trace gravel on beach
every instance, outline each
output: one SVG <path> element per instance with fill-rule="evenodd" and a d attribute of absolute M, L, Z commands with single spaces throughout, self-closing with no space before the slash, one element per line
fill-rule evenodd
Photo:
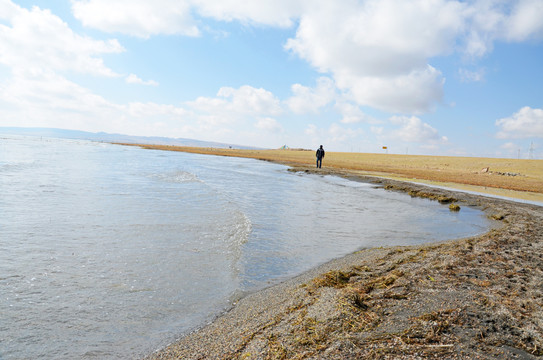
<path fill-rule="evenodd" d="M 475 237 L 419 246 L 387 247 L 364 250 L 330 262 L 290 280 L 244 297 L 230 310 L 208 325 L 183 337 L 176 342 L 148 356 L 147 360 L 168 359 L 537 359 L 543 357 L 543 207 L 534 205 L 427 187 L 415 184 L 353 175 L 352 180 L 376 182 L 389 191 L 400 191 L 442 202 L 445 207 L 455 203 L 461 207 L 477 206 L 496 222 L 496 226 L 485 234 Z"/>

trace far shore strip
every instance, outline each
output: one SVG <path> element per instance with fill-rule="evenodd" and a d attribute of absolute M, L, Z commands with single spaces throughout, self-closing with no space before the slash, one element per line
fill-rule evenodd
<path fill-rule="evenodd" d="M 333 152 L 327 151 L 319 173 L 339 175 L 343 174 L 370 176 L 442 187 L 465 191 L 543 203 L 543 160 L 434 156 Z M 251 158 L 283 164 L 301 170 L 315 168 L 315 151 L 299 149 L 255 150 L 176 146 L 123 143 L 119 145 L 138 146 L 142 148 L 222 156 Z"/>

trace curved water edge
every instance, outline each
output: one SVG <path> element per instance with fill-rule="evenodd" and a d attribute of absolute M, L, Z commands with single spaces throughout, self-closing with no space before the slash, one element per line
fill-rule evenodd
<path fill-rule="evenodd" d="M 375 188 L 372 184 L 351 181 L 337 177 L 289 173 L 285 166 L 250 159 L 228 158 L 150 150 L 73 140 L 8 137 L 0 140 L 0 186 L 4 195 L 0 199 L 0 243 L 5 250 L 0 256 L 0 307 L 10 310 L 0 314 L 0 337 L 3 341 L 0 358 L 107 358 L 130 357 L 148 353 L 185 332 L 202 325 L 226 309 L 242 294 L 255 291 L 295 276 L 326 262 L 366 247 L 407 245 L 465 237 L 484 233 L 490 224 L 482 212 L 468 207 L 455 214 L 437 203 Z"/>

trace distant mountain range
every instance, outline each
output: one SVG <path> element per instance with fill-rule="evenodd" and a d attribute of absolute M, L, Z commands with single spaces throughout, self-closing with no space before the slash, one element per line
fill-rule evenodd
<path fill-rule="evenodd" d="M 148 144 L 199 147 L 232 148 L 239 149 L 255 149 L 255 147 L 250 147 L 223 143 L 202 141 L 198 140 L 181 138 L 154 137 L 140 136 L 134 136 L 119 134 L 111 134 L 103 132 L 96 133 L 74 130 L 70 130 L 50 128 L 33 128 L 11 127 L 0 127 L 0 134 L 12 135 L 37 136 L 72 139 L 78 139 L 102 142 L 121 143 Z"/>

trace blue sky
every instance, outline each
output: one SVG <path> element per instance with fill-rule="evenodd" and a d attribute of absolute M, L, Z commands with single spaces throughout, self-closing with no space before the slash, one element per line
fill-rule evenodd
<path fill-rule="evenodd" d="M 322 143 L 328 151 L 383 152 L 386 145 L 389 153 L 527 158 L 543 159 L 543 0 L 483 0 L 461 1 L 431 0 L 261 0 L 249 2 L 238 0 L 57 0 L 45 2 L 0 0 L 0 126 L 48 127 L 149 136 L 179 137 L 271 148 L 287 146 L 313 149 Z"/>

